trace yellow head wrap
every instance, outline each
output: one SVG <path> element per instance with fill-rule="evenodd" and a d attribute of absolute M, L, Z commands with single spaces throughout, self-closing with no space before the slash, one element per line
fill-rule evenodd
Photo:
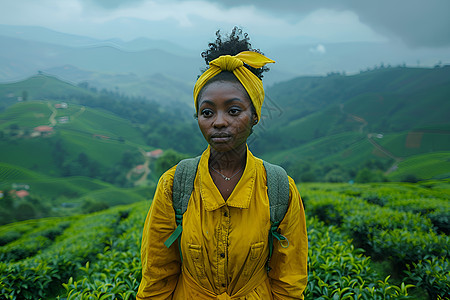
<path fill-rule="evenodd" d="M 248 93 L 255 108 L 259 121 L 261 114 L 261 109 L 264 99 L 264 91 L 262 81 L 254 74 L 244 66 L 244 63 L 254 68 L 260 68 L 268 63 L 272 63 L 276 62 L 259 53 L 251 51 L 244 51 L 234 56 L 227 55 L 221 56 L 209 63 L 210 67 L 199 77 L 194 87 L 194 104 L 197 111 L 198 104 L 198 97 L 199 93 L 206 83 L 212 78 L 223 71 L 228 71 L 234 74 Z"/>

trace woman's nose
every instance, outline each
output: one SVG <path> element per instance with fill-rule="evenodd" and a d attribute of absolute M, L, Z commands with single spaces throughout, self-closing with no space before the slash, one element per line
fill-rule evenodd
<path fill-rule="evenodd" d="M 228 121 L 226 116 L 225 113 L 222 113 L 220 112 L 216 114 L 216 118 L 215 118 L 213 126 L 217 128 L 227 127 L 226 126 L 228 125 Z"/>

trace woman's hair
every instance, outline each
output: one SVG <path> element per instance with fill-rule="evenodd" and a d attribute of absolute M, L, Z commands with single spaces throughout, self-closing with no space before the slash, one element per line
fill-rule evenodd
<path fill-rule="evenodd" d="M 252 49 L 251 44 L 250 45 L 248 34 L 243 32 L 241 28 L 235 26 L 232 30 L 230 34 L 223 37 L 218 29 L 216 32 L 216 41 L 208 44 L 208 49 L 202 52 L 201 55 L 205 60 L 207 66 L 209 67 L 209 63 L 213 60 L 223 55 L 230 55 L 234 56 L 243 51 L 252 51 L 264 54 L 258 49 Z M 232 72 L 224 71 L 215 76 L 204 85 L 198 96 L 199 99 L 203 91 L 209 84 L 218 81 L 224 81 L 241 83 Z M 260 79 L 263 78 L 262 72 L 269 71 L 269 68 L 265 66 L 258 69 L 245 64 L 243 65 Z M 251 101 L 251 109 L 253 114 L 256 115 L 256 109 Z M 243 87 L 243 92 L 246 93 L 249 99 L 251 98 Z M 198 118 L 198 114 L 194 113 L 194 118 Z M 207 69 L 206 67 L 203 71 Z"/>
<path fill-rule="evenodd" d="M 207 67 L 211 61 L 223 55 L 229 55 L 233 56 L 243 51 L 252 51 L 257 52 L 263 54 L 259 49 L 252 49 L 250 42 L 249 43 L 250 39 L 247 33 L 243 32 L 241 28 L 235 26 L 229 35 L 222 36 L 220 30 L 216 31 L 216 38 L 215 42 L 208 44 L 208 49 L 201 53 L 201 55 L 205 60 Z M 244 66 L 257 76 L 259 79 L 263 79 L 263 72 L 269 71 L 269 68 L 265 66 L 261 68 L 257 69 L 244 64 Z"/>

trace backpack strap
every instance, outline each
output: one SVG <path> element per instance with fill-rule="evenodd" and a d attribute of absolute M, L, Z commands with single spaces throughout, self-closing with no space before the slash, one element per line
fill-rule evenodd
<path fill-rule="evenodd" d="M 182 160 L 177 164 L 174 176 L 173 185 L 172 196 L 173 206 L 175 213 L 177 228 L 171 235 L 164 243 L 167 248 L 168 248 L 172 245 L 174 241 L 178 239 L 182 232 L 182 223 L 183 215 L 187 209 L 189 199 L 191 195 L 194 188 L 194 182 L 197 171 L 197 167 L 201 156 L 196 157 Z M 181 250 L 180 250 L 180 256 L 182 261 Z"/>
<path fill-rule="evenodd" d="M 273 250 L 273 240 L 275 237 L 283 248 L 287 248 L 289 246 L 289 242 L 287 238 L 278 232 L 278 227 L 286 214 L 289 204 L 289 181 L 287 173 L 282 167 L 263 161 L 266 172 L 269 203 L 270 207 L 270 214 L 271 226 L 269 232 L 269 254 L 267 264 L 268 271 L 270 270 L 269 263 Z"/>

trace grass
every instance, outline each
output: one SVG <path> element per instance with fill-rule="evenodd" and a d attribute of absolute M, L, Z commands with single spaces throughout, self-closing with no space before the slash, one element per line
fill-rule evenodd
<path fill-rule="evenodd" d="M 399 181 L 403 179 L 409 175 L 413 175 L 423 180 L 426 179 L 435 179 L 450 178 L 450 152 L 438 152 L 436 153 L 423 154 L 410 157 L 403 161 L 398 164 L 398 169 L 394 172 L 389 175 L 389 179 L 395 181 Z"/>
<path fill-rule="evenodd" d="M 52 154 L 52 148 L 53 146 L 50 139 L 46 138 L 41 138 L 37 139 L 24 139 L 4 140 L 0 140 L 0 153 L 1 161 L 22 168 L 49 175 L 56 175 L 60 173 L 56 168 Z"/>
<path fill-rule="evenodd" d="M 18 124 L 22 128 L 30 128 L 42 125 L 49 125 L 48 119 L 51 115 L 51 111 L 47 105 L 47 103 L 43 101 L 28 101 L 26 102 L 20 102 L 13 105 L 0 115 L 1 122 L 0 125 L 0 130 L 4 130 L 8 127 L 13 124 Z"/>
<path fill-rule="evenodd" d="M 27 131 L 31 132 L 33 127 L 50 123 L 48 119 L 51 111 L 48 105 L 54 106 L 58 101 L 26 101 L 28 102 L 17 103 L 0 114 L 0 128 L 7 137 L 0 140 L 0 156 L 4 162 L 51 176 L 59 177 L 62 171 L 57 167 L 54 157 L 54 148 L 56 143 L 60 143 L 64 152 L 64 161 L 68 162 L 77 158 L 79 154 L 84 153 L 92 160 L 98 162 L 101 167 L 108 169 L 112 167 L 120 161 L 124 152 L 140 149 L 151 150 L 145 144 L 143 137 L 139 129 L 129 121 L 102 110 L 82 107 L 78 105 L 70 104 L 68 109 L 58 109 L 56 118 L 66 116 L 73 119 L 69 124 L 56 124 L 54 128 L 55 133 L 49 137 L 40 137 L 30 138 L 27 134 L 21 135 Z M 10 137 L 10 124 L 17 124 L 21 133 L 14 137 Z"/>
<path fill-rule="evenodd" d="M 1 162 L 0 163 L 0 182 L 5 182 L 19 180 L 29 180 L 39 178 L 43 179 L 47 176 L 31 171 L 27 169 Z M 1 183 L 0 186 L 1 188 Z"/>

